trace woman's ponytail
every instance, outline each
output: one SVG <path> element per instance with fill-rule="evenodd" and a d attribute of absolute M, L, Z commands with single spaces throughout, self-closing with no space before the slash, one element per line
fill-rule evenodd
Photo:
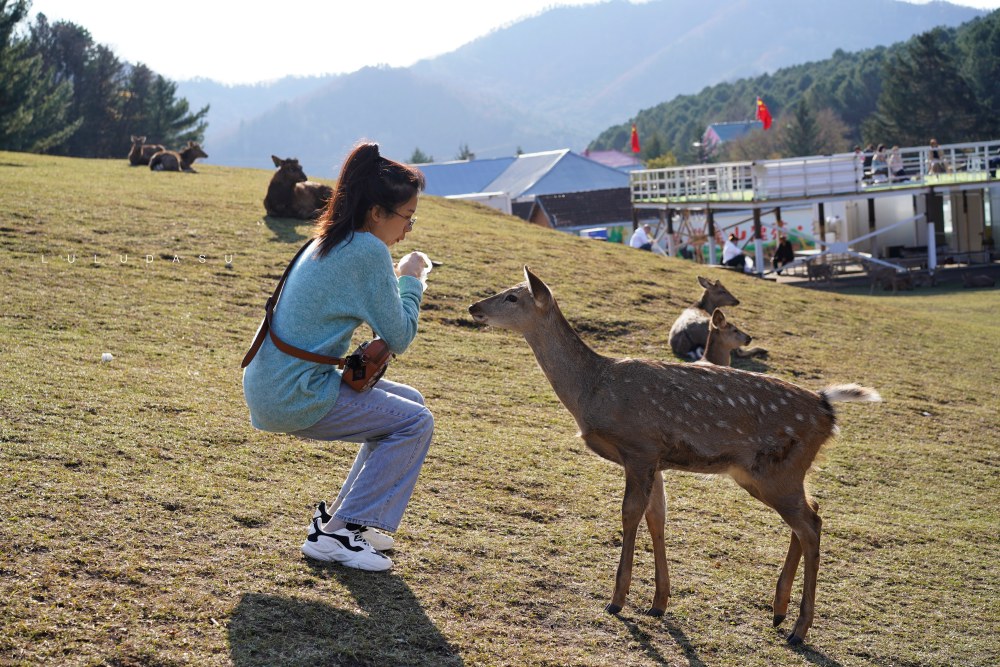
<path fill-rule="evenodd" d="M 364 142 L 356 145 L 343 164 L 333 195 L 325 207 L 314 228 L 315 237 L 321 239 L 317 257 L 323 257 L 335 246 L 363 227 L 369 210 L 376 205 L 389 209 L 394 209 L 411 198 L 425 187 L 424 176 L 419 170 L 380 156 L 378 143 Z"/>

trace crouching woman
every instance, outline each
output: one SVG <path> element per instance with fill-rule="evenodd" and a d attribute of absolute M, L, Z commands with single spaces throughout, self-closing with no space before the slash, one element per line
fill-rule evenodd
<path fill-rule="evenodd" d="M 360 449 L 334 503 L 328 507 L 324 501 L 317 504 L 302 551 L 307 557 L 371 571 L 391 569 L 393 563 L 383 552 L 394 548 L 394 539 L 386 533 L 398 529 L 431 442 L 434 421 L 417 389 L 383 379 L 367 392 L 359 393 L 342 383 L 338 367 L 306 360 L 283 352 L 267 337 L 244 372 L 243 387 L 253 426 L 264 431 L 289 433 L 310 440 L 360 442 Z M 356 146 L 343 165 L 335 191 L 315 226 L 315 237 L 290 268 L 271 318 L 271 331 L 283 342 L 309 352 L 338 357 L 347 356 L 355 329 L 366 324 L 396 353 L 404 352 L 416 335 L 427 257 L 413 252 L 394 266 L 389 248 L 405 238 L 414 225 L 419 193 L 425 185 L 421 172 L 381 156 L 377 144 L 367 143 Z"/>

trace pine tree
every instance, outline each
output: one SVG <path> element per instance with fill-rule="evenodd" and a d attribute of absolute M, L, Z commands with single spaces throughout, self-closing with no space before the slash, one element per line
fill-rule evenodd
<path fill-rule="evenodd" d="M 982 111 L 983 133 L 991 138 L 1000 137 L 1000 116 L 997 112 L 1000 107 L 1000 87 L 997 83 L 1000 79 L 1000 11 L 995 11 L 985 17 L 971 22 L 961 34 L 958 43 L 964 55 L 959 69 L 967 79 L 977 98 L 979 107 Z"/>
<path fill-rule="evenodd" d="M 0 0 L 0 149 L 7 150 L 40 152 L 64 141 L 75 132 L 80 123 L 66 122 L 73 88 L 67 83 L 58 83 L 40 56 L 32 53 L 27 40 L 16 37 L 15 28 L 27 15 L 29 4 L 24 0 L 19 0 L 9 7 L 7 0 Z"/>
<path fill-rule="evenodd" d="M 781 124 L 781 131 L 786 153 L 790 156 L 808 156 L 817 154 L 819 150 L 819 126 L 815 115 L 809 102 L 804 97 L 794 108 L 791 117 Z"/>
<path fill-rule="evenodd" d="M 189 104 L 185 98 L 176 99 L 177 84 L 157 74 L 151 88 L 151 93 L 145 106 L 146 117 L 150 128 L 144 135 L 154 137 L 162 137 L 161 143 L 170 147 L 180 147 L 188 141 L 202 142 L 207 125 L 205 118 L 209 111 L 209 104 L 191 114 Z"/>
<path fill-rule="evenodd" d="M 862 126 L 866 140 L 879 143 L 916 146 L 926 144 L 932 137 L 943 143 L 970 140 L 971 129 L 979 126 L 980 113 L 971 86 L 959 70 L 954 50 L 941 29 L 936 29 L 918 36 L 904 50 L 891 58 L 887 63 L 876 113 Z"/>
<path fill-rule="evenodd" d="M 433 157 L 426 154 L 418 147 L 414 149 L 414 150 L 409 160 L 409 164 L 424 164 L 428 163 L 433 162 Z"/>
<path fill-rule="evenodd" d="M 50 152 L 82 157 L 124 157 L 128 151 L 132 134 L 146 136 L 150 143 L 160 143 L 177 149 L 190 140 L 202 142 L 207 124 L 208 105 L 193 114 L 186 99 L 176 99 L 176 84 L 156 74 L 143 64 L 133 65 L 122 63 L 107 46 L 95 44 L 88 30 L 69 22 L 61 21 L 51 25 L 41 13 L 31 30 L 31 49 L 54 74 L 54 81 L 70 86 L 73 92 L 67 117 L 80 128 L 67 140 L 49 148 Z"/>

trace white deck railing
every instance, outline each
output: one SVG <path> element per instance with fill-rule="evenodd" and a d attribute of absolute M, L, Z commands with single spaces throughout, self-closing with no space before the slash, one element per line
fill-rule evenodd
<path fill-rule="evenodd" d="M 900 163 L 865 165 L 863 156 L 853 153 L 748 162 L 705 164 L 630 172 L 630 185 L 633 204 L 669 204 L 758 202 L 771 200 L 857 194 L 862 195 L 882 190 L 919 186 L 986 181 L 1000 181 L 1000 139 L 994 141 L 940 145 L 940 167 L 935 167 L 930 146 L 903 148 L 899 149 Z M 892 152 L 886 149 L 887 159 Z"/>

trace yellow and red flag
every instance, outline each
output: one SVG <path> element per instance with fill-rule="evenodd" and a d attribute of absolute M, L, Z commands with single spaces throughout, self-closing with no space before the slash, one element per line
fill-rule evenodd
<path fill-rule="evenodd" d="M 767 107 L 759 95 L 756 99 L 756 118 L 763 123 L 764 131 L 770 128 L 772 124 L 772 117 Z"/>
<path fill-rule="evenodd" d="M 632 122 L 631 131 L 631 149 L 633 153 L 639 153 L 641 149 L 640 148 L 640 144 L 636 126 L 636 124 Z"/>

